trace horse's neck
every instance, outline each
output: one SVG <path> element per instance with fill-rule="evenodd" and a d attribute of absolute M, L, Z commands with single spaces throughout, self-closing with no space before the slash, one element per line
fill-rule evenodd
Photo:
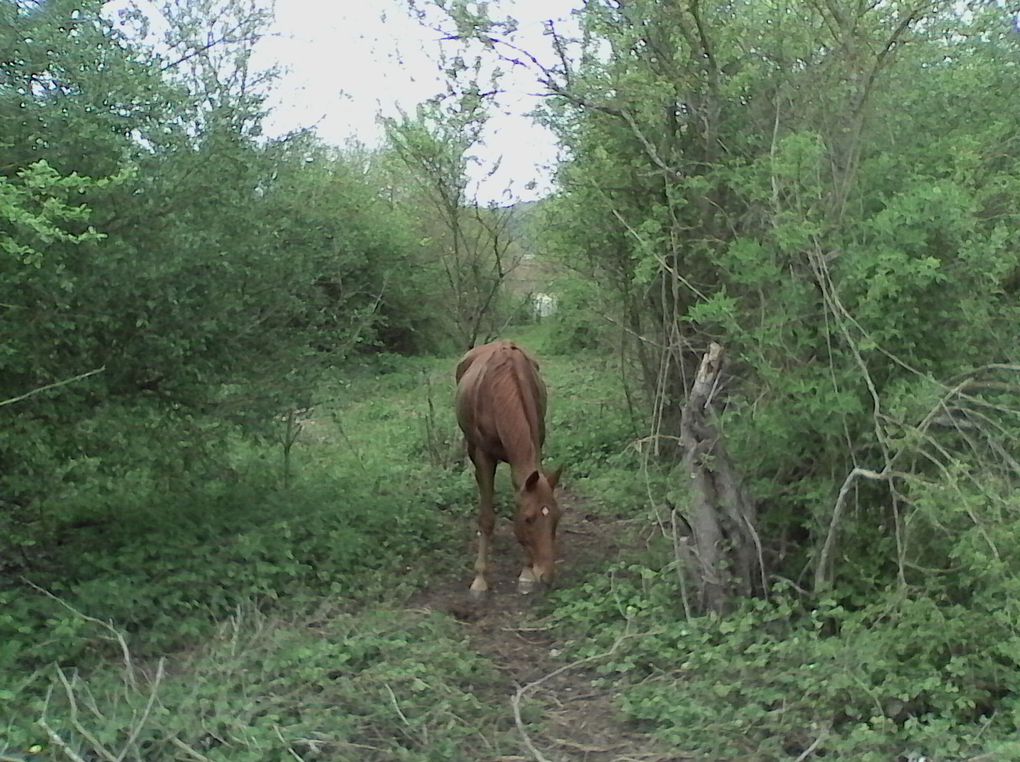
<path fill-rule="evenodd" d="M 527 459 L 515 460 L 511 457 L 510 464 L 511 478 L 515 488 L 520 488 L 529 475 L 537 470 L 540 470 L 540 458 L 533 456 Z"/>
<path fill-rule="evenodd" d="M 520 486 L 529 475 L 540 467 L 541 459 L 541 447 L 535 439 L 533 428 L 528 421 L 528 412 L 522 406 L 520 413 L 522 424 L 507 427 L 499 433 L 510 468 L 515 486 Z"/>

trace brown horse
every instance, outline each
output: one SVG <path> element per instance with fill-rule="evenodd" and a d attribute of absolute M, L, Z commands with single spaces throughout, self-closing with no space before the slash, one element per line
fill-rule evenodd
<path fill-rule="evenodd" d="M 456 410 L 459 425 L 464 434 L 468 453 L 474 465 L 479 494 L 478 551 L 475 567 L 476 575 L 470 589 L 475 596 L 487 592 L 488 554 L 495 522 L 493 489 L 496 467 L 500 461 L 509 463 L 516 494 L 517 509 L 514 523 L 515 535 L 525 551 L 525 564 L 518 580 L 518 591 L 528 594 L 536 584 L 551 583 L 555 575 L 556 532 L 560 514 L 554 491 L 562 469 L 546 476 L 541 468 L 541 451 L 545 438 L 546 388 L 538 373 L 539 366 L 533 358 L 513 342 L 499 341 L 471 349 L 462 359 L 456 368 Z"/>

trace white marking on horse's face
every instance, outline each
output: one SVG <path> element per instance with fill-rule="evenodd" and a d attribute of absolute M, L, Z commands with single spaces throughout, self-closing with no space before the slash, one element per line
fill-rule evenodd
<path fill-rule="evenodd" d="M 544 506 L 541 510 L 541 514 L 546 517 L 548 517 L 550 513 L 550 510 L 548 506 Z"/>

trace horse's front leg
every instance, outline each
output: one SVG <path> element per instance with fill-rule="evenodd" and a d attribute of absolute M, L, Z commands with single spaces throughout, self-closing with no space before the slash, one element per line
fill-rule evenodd
<path fill-rule="evenodd" d="M 517 584 L 518 593 L 526 595 L 532 592 L 536 589 L 538 583 L 538 579 L 533 571 L 533 564 L 529 553 L 525 559 L 524 565 L 518 579 L 518 586 Z"/>
<path fill-rule="evenodd" d="M 470 448 L 469 454 L 475 466 L 475 475 L 479 493 L 478 540 L 478 552 L 474 567 L 476 574 L 470 588 L 472 595 L 479 597 L 489 590 L 485 575 L 488 571 L 488 559 L 495 522 L 494 501 L 494 477 L 497 464 L 495 460 L 477 448 Z"/>

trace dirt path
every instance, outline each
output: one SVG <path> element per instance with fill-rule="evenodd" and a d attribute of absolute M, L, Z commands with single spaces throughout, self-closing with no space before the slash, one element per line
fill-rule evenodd
<path fill-rule="evenodd" d="M 594 674 L 581 665 L 566 669 L 555 638 L 536 616 L 536 598 L 516 593 L 516 579 L 520 569 L 520 551 L 504 509 L 497 524 L 491 561 L 495 570 L 489 575 L 490 592 L 484 602 L 473 601 L 466 592 L 471 578 L 467 563 L 463 574 L 435 580 L 417 595 L 411 605 L 445 613 L 463 623 L 474 649 L 494 663 L 501 674 L 507 708 L 511 718 L 515 702 L 524 715 L 514 736 L 520 743 L 520 755 L 496 757 L 496 761 L 526 760 L 606 762 L 668 762 L 681 759 L 658 748 L 649 738 L 627 724 L 608 689 L 593 685 Z M 619 555 L 623 523 L 589 513 L 583 501 L 567 493 L 560 500 L 565 512 L 561 526 L 563 559 L 558 586 L 572 586 Z M 536 706 L 542 707 L 539 721 L 527 721 Z"/>

